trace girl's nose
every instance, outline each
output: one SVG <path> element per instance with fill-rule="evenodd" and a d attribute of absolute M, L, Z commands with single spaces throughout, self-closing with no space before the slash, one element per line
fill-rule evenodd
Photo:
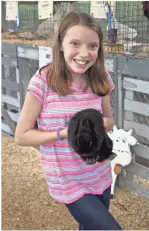
<path fill-rule="evenodd" d="M 80 57 L 83 58 L 85 58 L 89 56 L 89 53 L 87 48 L 85 47 L 83 47 L 81 48 L 79 54 L 80 52 Z"/>

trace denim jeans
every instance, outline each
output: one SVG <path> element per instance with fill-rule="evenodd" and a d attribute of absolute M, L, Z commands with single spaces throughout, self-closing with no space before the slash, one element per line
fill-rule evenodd
<path fill-rule="evenodd" d="M 79 224 L 79 230 L 123 230 L 108 210 L 109 208 L 111 187 L 110 187 L 101 195 L 97 195 L 87 194 L 85 195 L 81 198 L 74 202 L 70 204 L 65 204 L 68 209 L 70 213 Z"/>

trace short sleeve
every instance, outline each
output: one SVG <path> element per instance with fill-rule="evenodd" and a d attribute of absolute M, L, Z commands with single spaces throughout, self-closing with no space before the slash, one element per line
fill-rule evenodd
<path fill-rule="evenodd" d="M 112 91 L 115 87 L 114 83 L 113 82 L 112 78 L 107 70 L 106 72 L 108 79 L 108 80 L 110 84 L 110 92 L 112 92 Z"/>
<path fill-rule="evenodd" d="M 46 74 L 43 70 L 40 74 L 39 71 L 39 69 L 33 76 L 30 81 L 28 85 L 27 91 L 29 91 L 34 95 L 35 95 L 38 100 L 42 105 L 47 91 L 47 81 Z"/>

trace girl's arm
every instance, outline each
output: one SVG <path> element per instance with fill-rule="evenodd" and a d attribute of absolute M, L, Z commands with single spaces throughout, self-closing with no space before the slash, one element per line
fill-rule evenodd
<path fill-rule="evenodd" d="M 104 118 L 104 125 L 106 129 L 107 133 L 108 132 L 111 130 L 112 130 L 114 123 L 114 121 L 112 117 L 111 105 L 110 100 L 110 95 L 106 95 L 105 97 L 102 97 L 102 107 Z"/>
<path fill-rule="evenodd" d="M 35 129 L 35 125 L 37 118 L 39 115 L 41 111 L 42 106 L 40 102 L 38 100 L 31 92 L 27 92 L 24 104 L 21 112 L 19 118 L 16 129 L 15 136 L 15 141 L 18 145 L 23 146 L 37 146 L 51 142 L 55 141 L 57 140 L 57 136 L 56 131 L 50 132 L 38 131 L 40 130 Z M 62 138 L 67 138 L 67 128 L 61 131 L 60 134 Z"/>

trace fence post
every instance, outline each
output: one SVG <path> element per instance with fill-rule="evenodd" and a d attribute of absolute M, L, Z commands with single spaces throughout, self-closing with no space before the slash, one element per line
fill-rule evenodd
<path fill-rule="evenodd" d="M 118 120 L 118 72 L 117 74 L 118 66 L 117 57 L 115 54 L 113 57 L 114 65 L 113 69 L 115 82 L 114 81 L 115 86 L 115 90 L 114 88 L 115 94 L 114 92 L 115 98 L 115 105 L 114 106 L 115 116 L 114 121 L 115 119 L 115 124 Z"/>
<path fill-rule="evenodd" d="M 123 108 L 124 103 L 124 99 L 123 88 L 123 78 L 122 74 L 119 73 L 119 70 L 118 72 L 118 121 L 117 119 L 118 126 L 119 128 L 123 128 L 124 120 L 124 108 L 123 110 L 124 106 Z"/>

